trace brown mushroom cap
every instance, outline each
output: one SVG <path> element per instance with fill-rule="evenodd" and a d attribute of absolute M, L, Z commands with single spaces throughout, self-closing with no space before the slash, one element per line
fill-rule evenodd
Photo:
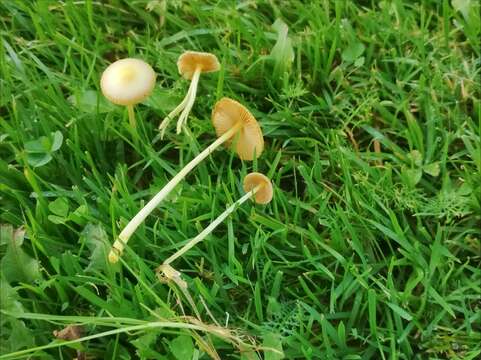
<path fill-rule="evenodd" d="M 192 79 L 194 73 L 197 67 L 200 67 L 201 72 L 214 72 L 220 70 L 220 65 L 216 56 L 210 53 L 203 52 L 189 51 L 185 51 L 179 58 L 177 62 L 178 70 L 183 77 L 187 79 Z"/>
<path fill-rule="evenodd" d="M 262 131 L 257 121 L 251 113 L 242 105 L 238 102 L 229 98 L 223 98 L 215 104 L 212 114 L 212 120 L 218 138 L 238 123 L 242 122 L 242 126 L 236 134 L 225 143 L 229 145 L 235 140 L 236 151 L 239 157 L 243 160 L 254 160 L 254 153 L 257 159 L 260 156 L 264 148 L 264 141 Z"/>
<path fill-rule="evenodd" d="M 269 203 L 272 199 L 273 195 L 273 187 L 271 182 L 269 178 L 262 174 L 257 172 L 253 172 L 245 176 L 243 183 L 243 188 L 246 193 L 250 191 L 261 184 L 262 186 L 255 194 L 253 199 L 256 203 L 261 204 L 265 204 Z"/>

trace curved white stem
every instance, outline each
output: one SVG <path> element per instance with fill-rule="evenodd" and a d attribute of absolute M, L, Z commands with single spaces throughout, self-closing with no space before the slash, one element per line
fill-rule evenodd
<path fill-rule="evenodd" d="M 178 135 L 181 132 L 182 128 L 188 117 L 195 101 L 197 90 L 199 80 L 201 72 L 201 68 L 197 67 L 193 75 L 189 89 L 188 96 L 188 100 L 178 120 L 176 130 Z"/>
<path fill-rule="evenodd" d="M 187 118 L 193 106 L 196 96 L 197 89 L 200 76 L 201 72 L 201 68 L 196 68 L 193 75 L 188 91 L 186 95 L 179 105 L 172 110 L 162 121 L 159 126 L 161 140 L 163 138 L 166 130 L 170 121 L 180 113 L 182 112 L 178 120 L 177 125 L 177 133 L 180 133 L 183 124 Z"/>
<path fill-rule="evenodd" d="M 129 222 L 119 235 L 113 245 L 108 257 L 111 263 L 116 263 L 119 259 L 119 255 L 121 255 L 128 240 L 138 227 L 145 219 L 158 205 L 175 187 L 190 171 L 210 154 L 218 147 L 235 135 L 242 125 L 243 123 L 239 122 L 215 141 L 192 160 L 169 181 Z"/>
<path fill-rule="evenodd" d="M 176 259 L 181 256 L 197 244 L 203 240 L 222 222 L 233 212 L 242 204 L 253 196 L 263 185 L 259 185 L 247 193 L 229 207 L 211 223 L 195 237 L 190 240 L 190 241 L 174 254 L 164 261 L 163 266 L 168 265 Z"/>
<path fill-rule="evenodd" d="M 166 129 L 171 119 L 178 115 L 185 107 L 189 99 L 189 95 L 190 93 L 189 91 L 180 104 L 170 112 L 163 120 L 159 126 L 159 129 L 161 133 L 161 139 L 163 139 L 165 132 Z"/>

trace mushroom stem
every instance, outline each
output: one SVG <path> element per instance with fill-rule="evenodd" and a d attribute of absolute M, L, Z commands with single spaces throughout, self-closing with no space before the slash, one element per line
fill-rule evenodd
<path fill-rule="evenodd" d="M 174 188 L 186 175 L 217 148 L 235 135 L 243 125 L 242 122 L 239 122 L 231 128 L 199 154 L 184 167 L 134 216 L 123 230 L 115 241 L 109 254 L 109 261 L 112 263 L 116 263 L 119 259 L 119 255 L 121 255 L 128 240 L 138 227 L 145 219 L 158 205 Z"/>
<path fill-rule="evenodd" d="M 166 129 L 171 120 L 180 113 L 182 112 L 178 120 L 177 127 L 177 133 L 180 133 L 183 123 L 188 116 L 193 105 L 196 97 L 197 88 L 201 72 L 201 68 L 197 67 L 193 75 L 188 91 L 186 95 L 179 105 L 172 110 L 163 120 L 159 126 L 159 130 L 161 131 L 161 139 L 163 139 Z"/>
<path fill-rule="evenodd" d="M 129 120 L 130 126 L 131 124 L 132 129 L 136 129 L 136 122 L 134 110 L 134 105 L 127 105 L 128 114 Z"/>
<path fill-rule="evenodd" d="M 189 115 L 195 101 L 197 90 L 199 80 L 201 72 L 201 67 L 197 66 L 195 70 L 192 78 L 186 98 L 188 98 L 187 102 L 178 120 L 176 129 L 178 134 L 181 132 L 183 124 L 185 123 Z"/>
<path fill-rule="evenodd" d="M 195 237 L 193 238 L 179 250 L 174 254 L 164 261 L 163 265 L 168 265 L 181 256 L 197 244 L 203 240 L 222 222 L 233 212 L 242 204 L 251 198 L 263 185 L 259 185 L 247 193 L 229 207 L 211 223 Z"/>
<path fill-rule="evenodd" d="M 186 95 L 179 105 L 170 112 L 163 120 L 159 126 L 159 130 L 161 131 L 161 139 L 163 139 L 164 134 L 167 127 L 170 122 L 170 120 L 179 114 L 185 107 L 189 99 L 190 90 L 190 86 L 188 92 Z"/>

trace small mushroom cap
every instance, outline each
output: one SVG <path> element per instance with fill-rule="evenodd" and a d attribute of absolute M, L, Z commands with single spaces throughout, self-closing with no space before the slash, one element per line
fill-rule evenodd
<path fill-rule="evenodd" d="M 220 70 L 220 65 L 218 60 L 216 56 L 210 53 L 190 51 L 185 51 L 179 58 L 177 62 L 178 70 L 183 77 L 187 79 L 192 79 L 194 73 L 197 67 L 200 67 L 201 72 L 214 72 Z"/>
<path fill-rule="evenodd" d="M 141 60 L 132 58 L 125 58 L 117 61 L 108 66 L 102 75 L 100 84 L 102 92 L 107 99 L 116 104 L 121 105 L 132 105 L 141 102 L 150 95 L 155 85 L 156 74 L 150 65 Z"/>
<path fill-rule="evenodd" d="M 238 123 L 242 122 L 243 126 L 239 129 L 238 133 L 226 142 L 227 146 L 231 144 L 233 140 L 235 141 L 236 151 L 239 157 L 243 160 L 253 160 L 255 155 L 257 159 L 261 154 L 264 148 L 264 141 L 262 131 L 257 121 L 251 113 L 242 105 L 238 102 L 229 98 L 223 98 L 215 104 L 212 114 L 212 120 L 218 138 Z"/>
<path fill-rule="evenodd" d="M 271 182 L 269 178 L 262 174 L 257 172 L 253 172 L 245 176 L 243 183 L 243 188 L 246 193 L 252 190 L 257 186 L 262 185 L 262 186 L 254 195 L 254 201 L 259 204 L 265 204 L 269 203 L 272 199 L 273 195 L 273 187 Z"/>

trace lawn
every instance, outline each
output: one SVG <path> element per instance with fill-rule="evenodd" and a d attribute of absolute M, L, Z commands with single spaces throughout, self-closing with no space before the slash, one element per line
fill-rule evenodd
<path fill-rule="evenodd" d="M 0 296 L 0 359 L 252 359 L 477 359 L 481 353 L 481 165 L 480 4 L 475 0 L 373 1 L 237 1 L 124 0 L 92 1 L 4 0 L 0 2 Z M 109 264 L 107 254 L 123 227 L 180 169 L 217 138 L 210 118 L 215 103 L 225 96 L 236 100 L 249 109 L 258 121 L 264 134 L 265 150 L 256 161 L 243 161 L 231 150 L 221 146 L 188 175 L 134 233 L 118 264 Z M 130 125 L 127 108 L 110 103 L 100 92 L 100 77 L 108 64 L 125 57 L 143 58 L 158 75 L 152 96 L 135 107 L 137 129 Z M 274 187 L 273 201 L 264 206 L 248 201 L 234 211 L 208 237 L 173 263 L 186 287 L 157 276 L 157 267 L 243 195 L 242 179 L 253 170 L 269 176 Z M 213 52 L 220 61 L 221 71 L 201 75 L 196 100 L 183 132 L 176 135 L 174 119 L 161 140 L 158 128 L 163 118 L 182 100 L 190 84 L 178 74 L 176 59 L 186 50 Z"/>

